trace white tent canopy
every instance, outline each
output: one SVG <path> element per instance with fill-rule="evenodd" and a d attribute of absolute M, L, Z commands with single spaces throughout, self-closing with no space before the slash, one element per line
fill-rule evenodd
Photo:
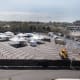
<path fill-rule="evenodd" d="M 1 35 L 0 36 L 1 38 L 6 37 L 4 38 L 8 37 L 4 34 L 3 34 Z"/>
<path fill-rule="evenodd" d="M 22 45 L 26 45 L 26 41 L 24 37 L 20 37 L 16 36 L 10 39 L 10 43 L 9 44 L 13 45 L 17 45 L 21 44 Z"/>
<path fill-rule="evenodd" d="M 8 36 L 3 33 L 0 34 L 0 39 L 1 41 L 8 40 L 10 38 Z"/>
<path fill-rule="evenodd" d="M 35 35 L 32 33 L 25 33 L 24 36 L 28 36 L 33 37 Z"/>
<path fill-rule="evenodd" d="M 30 38 L 40 40 L 44 38 L 44 37 L 45 36 L 36 34 L 32 37 Z"/>
<path fill-rule="evenodd" d="M 15 41 L 19 42 L 22 41 L 26 41 L 25 38 L 21 37 L 20 38 L 16 36 L 12 38 L 11 37 L 10 41 Z"/>
<path fill-rule="evenodd" d="M 8 31 L 4 33 L 5 35 L 10 36 L 14 36 L 14 33 L 9 31 Z"/>
<path fill-rule="evenodd" d="M 16 35 L 19 37 L 24 37 L 26 35 L 22 33 L 20 33 Z"/>

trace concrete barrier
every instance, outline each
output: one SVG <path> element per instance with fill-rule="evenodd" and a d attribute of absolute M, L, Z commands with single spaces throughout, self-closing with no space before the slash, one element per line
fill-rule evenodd
<path fill-rule="evenodd" d="M 54 61 L 49 61 L 49 66 L 70 66 L 70 60 L 52 60 Z"/>
<path fill-rule="evenodd" d="M 73 70 L 74 69 L 80 69 L 80 61 L 76 60 L 72 60 L 71 65 Z"/>
<path fill-rule="evenodd" d="M 57 67 L 60 68 L 58 67 L 62 68 L 61 67 L 65 68 L 63 67 L 68 68 L 70 67 L 70 60 L 29 60 L 17 59 L 19 60 L 13 59 L 0 59 L 0 66 L 5 66 L 12 67 L 10 66 L 15 67 L 13 66 L 18 67 L 22 66 L 25 67 L 23 66 L 30 67 L 30 66 L 33 67 L 37 66 L 37 67 L 41 66 L 45 68 L 50 67 Z"/>
<path fill-rule="evenodd" d="M 26 69 L 26 66 L 28 70 L 28 68 L 31 69 L 38 69 L 42 68 L 47 69 L 80 69 L 80 61 L 74 60 L 32 60 L 18 59 L 19 60 L 15 59 L 0 59 L 0 68 L 6 69 L 4 68 L 8 69 L 6 68 L 10 69 L 8 68 L 13 69 L 13 68 L 16 69 Z"/>

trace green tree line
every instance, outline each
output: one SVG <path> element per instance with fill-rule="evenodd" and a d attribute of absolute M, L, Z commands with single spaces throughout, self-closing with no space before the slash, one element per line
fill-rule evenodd
<path fill-rule="evenodd" d="M 54 23 L 56 22 L 52 23 L 50 21 L 50 23 L 36 22 L 18 22 L 14 21 L 16 22 L 0 22 L 0 32 L 11 31 L 15 33 L 18 32 L 24 32 L 22 33 L 27 32 L 52 32 L 59 33 L 57 32 L 63 33 L 67 32 L 65 28 L 66 28 L 66 26 L 64 23 L 63 25 L 60 23 Z"/>

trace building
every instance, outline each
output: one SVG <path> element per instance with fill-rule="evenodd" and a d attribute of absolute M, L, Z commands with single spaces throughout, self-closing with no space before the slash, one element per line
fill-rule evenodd
<path fill-rule="evenodd" d="M 80 39 L 80 26 L 68 26 L 67 29 L 69 32 L 69 34 L 67 34 L 71 37 L 70 38 L 77 40 L 75 39 Z"/>

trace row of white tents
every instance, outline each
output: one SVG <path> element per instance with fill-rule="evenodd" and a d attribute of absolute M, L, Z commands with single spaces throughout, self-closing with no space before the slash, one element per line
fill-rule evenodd
<path fill-rule="evenodd" d="M 11 45 L 15 45 L 17 47 L 24 46 L 28 44 L 26 43 L 30 43 L 31 46 L 37 46 L 37 44 L 43 44 L 45 40 L 46 41 L 50 41 L 50 37 L 48 36 L 37 33 L 19 33 L 15 35 L 13 32 L 8 31 L 4 33 L 0 33 L 0 41 L 5 41 L 9 40 L 9 44 Z"/>
<path fill-rule="evenodd" d="M 0 41 L 5 41 L 9 40 L 9 44 L 14 46 L 19 47 L 24 46 L 30 44 L 32 46 L 37 46 L 39 44 L 43 44 L 46 42 L 44 41 L 49 41 L 49 43 L 54 36 L 55 39 L 55 43 L 58 44 L 62 44 L 62 46 L 65 42 L 66 43 L 64 39 L 59 37 L 59 36 L 54 35 L 52 32 L 49 32 L 48 35 L 46 35 L 39 33 L 19 33 L 15 35 L 13 32 L 7 31 L 8 32 L 0 33 Z"/>
<path fill-rule="evenodd" d="M 13 34 L 15 33 L 8 31 L 4 33 L 0 33 L 0 41 L 4 41 L 8 40 L 15 35 Z"/>

